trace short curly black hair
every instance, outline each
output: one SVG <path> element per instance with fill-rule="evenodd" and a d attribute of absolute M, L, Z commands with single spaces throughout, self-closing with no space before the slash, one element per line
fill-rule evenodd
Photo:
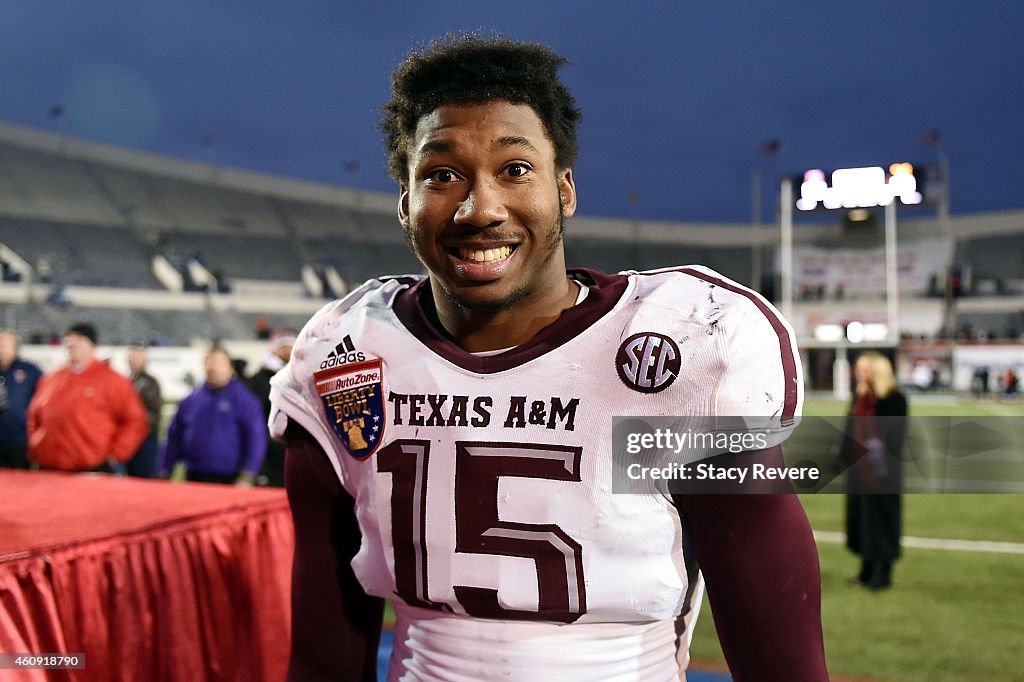
<path fill-rule="evenodd" d="M 487 102 L 497 100 L 529 105 L 537 113 L 555 150 L 555 161 L 558 169 L 572 168 L 578 155 L 577 126 L 582 116 L 570 91 L 557 77 L 558 69 L 568 61 L 547 46 L 476 34 L 452 34 L 434 41 L 422 51 L 414 52 L 401 63 L 392 75 L 392 99 L 382 107 L 383 116 L 379 127 L 384 134 L 390 175 L 399 183 L 407 179 L 409 146 L 419 120 L 439 107 L 448 104 Z"/>

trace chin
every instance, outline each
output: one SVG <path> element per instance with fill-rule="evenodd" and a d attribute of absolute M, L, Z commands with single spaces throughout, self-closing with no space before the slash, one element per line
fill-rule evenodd
<path fill-rule="evenodd" d="M 448 300 L 463 309 L 477 313 L 494 314 L 502 312 L 511 308 L 526 298 L 529 293 L 525 287 L 516 288 L 508 292 L 490 292 L 478 291 L 489 287 L 473 287 L 460 290 L 443 289 L 443 293 Z"/>

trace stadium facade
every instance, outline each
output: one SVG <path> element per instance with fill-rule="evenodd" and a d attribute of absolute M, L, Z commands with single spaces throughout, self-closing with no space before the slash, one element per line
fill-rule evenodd
<path fill-rule="evenodd" d="M 263 319 L 273 326 L 300 326 L 325 300 L 372 276 L 422 271 L 406 247 L 395 216 L 396 195 L 288 179 L 149 154 L 0 122 L 0 304 L 3 326 L 16 329 L 32 346 L 44 346 L 75 321 L 88 319 L 101 328 L 104 343 L 115 347 L 140 340 L 163 346 L 196 348 L 213 339 L 237 344 L 241 355 L 254 358 L 261 352 L 253 332 Z M 970 366 L 957 367 L 950 343 L 995 350 L 993 364 L 1024 365 L 1019 346 L 1024 326 L 1024 256 L 1019 246 L 1024 230 L 1024 210 L 950 216 L 946 226 L 926 210 L 903 210 L 899 224 L 900 334 L 909 352 L 944 358 L 948 382 L 962 388 Z M 804 218 L 794 231 L 794 303 L 790 316 L 809 365 L 812 387 L 831 388 L 836 358 L 850 342 L 845 338 L 822 338 L 819 330 L 885 321 L 886 305 L 878 271 L 883 235 L 875 215 L 858 222 L 821 214 Z M 566 254 L 569 265 L 612 271 L 701 263 L 777 299 L 779 229 L 774 225 L 668 222 L 577 216 L 567 227 Z M 38 350 L 49 365 L 54 352 Z"/>

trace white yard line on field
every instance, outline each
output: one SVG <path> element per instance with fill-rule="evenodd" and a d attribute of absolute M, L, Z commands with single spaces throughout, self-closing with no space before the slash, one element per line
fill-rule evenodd
<path fill-rule="evenodd" d="M 1024 543 L 985 541 L 957 539 L 923 538 L 908 536 L 901 539 L 902 546 L 906 547 L 974 552 L 983 552 L 1013 554 L 1024 554 Z M 845 533 L 825 531 L 814 531 L 814 538 L 819 542 L 844 544 L 846 541 Z"/>

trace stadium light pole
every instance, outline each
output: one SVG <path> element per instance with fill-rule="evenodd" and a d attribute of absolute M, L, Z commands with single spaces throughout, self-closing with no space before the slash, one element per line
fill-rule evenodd
<path fill-rule="evenodd" d="M 793 294 L 792 290 L 793 276 L 793 188 L 792 179 L 787 176 L 782 179 L 780 190 L 780 228 L 781 234 L 780 253 L 780 272 L 781 304 L 783 316 L 788 320 L 792 319 Z"/>
<path fill-rule="evenodd" d="M 763 266 L 762 225 L 761 184 L 761 169 L 756 166 L 752 170 L 751 184 L 752 188 L 752 212 L 754 241 L 751 288 L 760 292 Z"/>
<path fill-rule="evenodd" d="M 49 111 L 49 116 L 55 120 L 57 125 L 57 131 L 59 136 L 58 151 L 60 154 L 64 154 L 66 150 L 66 108 L 61 104 L 54 104 Z"/>
<path fill-rule="evenodd" d="M 361 163 L 357 160 L 350 160 L 344 163 L 344 170 L 352 179 L 352 183 L 355 194 L 355 200 L 357 212 L 361 212 L 363 200 L 361 177 Z"/>
<path fill-rule="evenodd" d="M 754 241 L 753 258 L 754 256 L 751 288 L 760 291 L 765 267 L 764 242 L 762 235 L 763 219 L 762 168 L 760 162 L 752 170 L 751 184 L 752 188 L 752 210 Z M 781 147 L 780 139 L 772 138 L 759 143 L 757 150 L 759 156 L 773 158 L 773 162 L 778 155 Z"/>
<path fill-rule="evenodd" d="M 938 198 L 937 212 L 942 235 L 947 247 L 945 266 L 943 294 L 944 300 L 942 328 L 951 344 L 954 340 L 955 320 L 952 275 L 955 259 L 955 242 L 950 221 L 950 177 L 949 162 L 940 129 L 931 129 L 922 134 L 922 141 L 925 146 L 935 149 L 938 159 L 941 188 Z"/>
<path fill-rule="evenodd" d="M 637 191 L 631 191 L 628 196 L 628 202 L 630 206 L 630 219 L 634 253 L 633 252 L 634 264 L 634 269 L 639 270 L 643 270 L 644 268 L 641 262 L 643 251 L 640 241 L 640 220 L 637 213 L 637 206 L 639 198 Z"/>
<path fill-rule="evenodd" d="M 206 133 L 201 135 L 199 140 L 201 148 L 203 149 L 205 160 L 208 165 L 213 165 L 213 159 L 215 138 L 211 133 Z"/>
<path fill-rule="evenodd" d="M 212 133 L 205 133 L 200 136 L 199 143 L 203 153 L 204 160 L 207 166 L 208 176 L 208 182 L 213 183 L 217 182 L 218 172 L 215 163 L 215 145 L 216 139 Z"/>
<path fill-rule="evenodd" d="M 899 338 L 899 317 L 897 243 L 896 208 L 896 197 L 885 206 L 885 241 L 886 263 L 886 293 L 888 337 L 893 344 L 898 344 Z"/>
<path fill-rule="evenodd" d="M 942 234 L 947 243 L 947 252 L 944 293 L 945 328 L 946 336 L 951 340 L 955 338 L 956 316 L 954 310 L 955 301 L 953 296 L 952 273 L 955 262 L 956 243 L 952 231 L 950 216 L 950 178 L 948 157 L 940 138 L 937 143 L 937 149 L 942 186 L 942 190 L 939 198 L 938 213 Z"/>

